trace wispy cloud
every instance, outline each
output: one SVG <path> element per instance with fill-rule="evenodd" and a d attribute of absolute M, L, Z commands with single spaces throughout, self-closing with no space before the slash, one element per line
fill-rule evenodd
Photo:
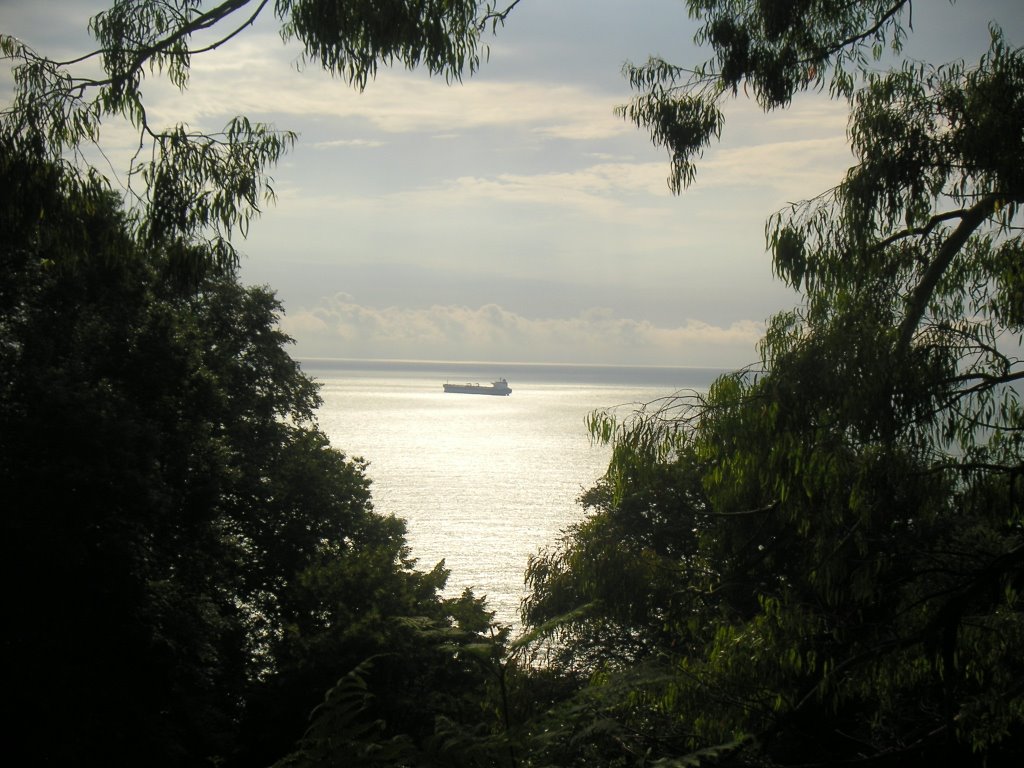
<path fill-rule="evenodd" d="M 794 193 L 802 197 L 819 193 L 836 185 L 850 163 L 845 141 L 841 136 L 765 143 L 752 146 L 725 148 L 712 153 L 702 167 L 701 183 L 705 187 L 730 186 L 749 187 L 755 185 L 784 191 L 790 198 Z"/>
<path fill-rule="evenodd" d="M 502 174 L 491 177 L 460 177 L 447 183 L 447 191 L 460 197 L 485 198 L 504 203 L 526 203 L 560 207 L 591 208 L 597 205 L 604 210 L 609 205 L 634 207 L 636 201 L 621 200 L 622 196 L 646 196 L 665 200 L 664 165 L 660 163 L 600 163 L 568 172 L 525 174 Z"/>
<path fill-rule="evenodd" d="M 317 149 L 325 149 L 351 147 L 374 148 L 384 147 L 388 144 L 382 140 L 368 139 L 338 139 L 334 140 L 321 141 L 313 143 L 310 146 Z"/>
<path fill-rule="evenodd" d="M 162 120 L 217 124 L 231 114 L 272 115 L 286 128 L 289 118 L 317 118 L 357 122 L 386 133 L 463 133 L 477 129 L 521 127 L 542 136 L 584 141 L 628 134 L 633 130 L 613 114 L 613 103 L 583 86 L 536 81 L 498 82 L 473 77 L 460 84 L 448 85 L 443 80 L 404 70 L 382 70 L 362 93 L 312 66 L 297 72 L 294 53 L 267 35 L 238 39 L 229 56 L 195 60 L 188 93 L 182 96 L 165 83 L 155 82 L 149 86 L 152 114 Z"/>

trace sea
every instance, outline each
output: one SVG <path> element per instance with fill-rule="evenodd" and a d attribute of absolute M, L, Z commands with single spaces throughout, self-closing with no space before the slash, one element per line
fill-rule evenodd
<path fill-rule="evenodd" d="M 450 573 L 446 594 L 455 595 L 468 588 L 485 599 L 497 622 L 517 629 L 520 602 L 525 594 L 524 572 L 530 556 L 556 546 L 563 532 L 586 515 L 577 498 L 603 475 L 610 457 L 610 448 L 592 443 L 584 421 L 594 410 L 609 409 L 623 419 L 643 405 L 681 394 L 705 391 L 722 370 L 695 368 L 314 359 L 301 361 L 303 370 L 321 383 L 320 425 L 334 446 L 349 456 L 366 458 L 375 510 L 405 519 L 408 529 L 407 538 L 419 570 L 429 570 L 442 560 Z M 508 397 L 443 393 L 442 383 L 488 383 L 505 377 L 513 391 Z"/>

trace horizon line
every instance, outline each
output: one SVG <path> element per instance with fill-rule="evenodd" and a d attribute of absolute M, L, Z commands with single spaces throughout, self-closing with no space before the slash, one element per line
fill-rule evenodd
<path fill-rule="evenodd" d="M 388 364 L 445 365 L 471 366 L 475 365 L 486 366 L 518 366 L 551 367 L 649 369 L 693 370 L 730 372 L 742 370 L 750 366 L 734 367 L 659 364 L 645 363 L 591 363 L 569 362 L 492 361 L 483 360 L 452 360 L 405 358 L 359 358 L 337 357 L 310 357 L 295 357 L 299 363 L 365 363 Z"/>

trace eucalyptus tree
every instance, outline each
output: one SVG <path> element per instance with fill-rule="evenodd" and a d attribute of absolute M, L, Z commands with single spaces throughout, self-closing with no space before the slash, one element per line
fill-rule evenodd
<path fill-rule="evenodd" d="M 12 151 L 0 142 L 0 185 L 13 195 L 0 211 L 0 466 L 0 492 L 4 496 L 3 593 L 9 628 L 4 637 L 5 720 L 11 728 L 12 750 L 35 763 L 101 762 L 108 765 L 266 765 L 290 752 L 306 728 L 308 715 L 338 679 L 370 657 L 378 657 L 367 686 L 376 699 L 366 718 L 385 718 L 413 744 L 426 738 L 436 715 L 455 721 L 478 715 L 484 672 L 466 650 L 483 643 L 500 650 L 502 638 L 489 639 L 489 615 L 472 595 L 443 599 L 447 570 L 419 571 L 406 543 L 404 522 L 374 511 L 364 462 L 336 451 L 317 425 L 318 388 L 289 356 L 278 321 L 281 308 L 268 289 L 243 287 L 232 270 L 182 282 L 165 251 L 135 240 L 115 198 L 99 180 L 76 181 L 57 166 Z"/>
<path fill-rule="evenodd" d="M 1024 283 L 1021 205 L 1024 200 L 1024 55 L 993 26 L 990 49 L 975 63 L 937 66 L 909 62 L 875 74 L 864 65 L 883 42 L 901 44 L 903 3 L 693 3 L 693 12 L 707 15 L 700 37 L 714 44 L 715 62 L 688 72 L 657 61 L 632 71 L 634 82 L 650 89 L 624 110 L 673 151 L 673 186 L 692 182 L 695 158 L 721 127 L 720 101 L 743 88 L 768 108 L 784 106 L 796 91 L 822 83 L 828 68 L 833 94 L 851 100 L 849 135 L 856 162 L 837 188 L 772 216 L 765 231 L 777 275 L 802 293 L 803 304 L 772 319 L 761 345 L 761 367 L 723 377 L 705 395 L 672 401 L 623 425 L 595 416 L 593 434 L 614 444 L 605 480 L 583 498 L 595 511 L 555 549 L 532 562 L 524 618 L 538 639 L 553 636 L 557 663 L 591 681 L 539 726 L 547 754 L 568 764 L 601 758 L 580 748 L 579 734 L 593 726 L 609 763 L 639 764 L 658 756 L 666 766 L 716 760 L 736 764 L 1014 764 L 1024 741 L 1024 609 L 1024 406 Z"/>
<path fill-rule="evenodd" d="M 401 723 L 422 685 L 437 685 L 428 699 L 416 700 L 413 736 L 424 737 L 424 721 L 442 714 L 454 719 L 476 705 L 474 666 L 458 657 L 486 633 L 489 616 L 472 596 L 442 600 L 445 569 L 418 572 L 407 548 L 402 522 L 373 512 L 364 463 L 336 452 L 316 425 L 317 387 L 289 356 L 277 321 L 281 308 L 268 290 L 243 288 L 237 281 L 232 234 L 242 233 L 273 190 L 267 172 L 296 138 L 239 116 L 214 135 L 184 125 L 154 126 L 144 100 L 145 78 L 160 73 L 186 89 L 192 59 L 228 44 L 262 14 L 275 13 L 285 37 L 299 40 L 307 57 L 361 89 L 381 65 L 421 66 L 453 80 L 480 63 L 482 25 L 504 15 L 470 2 L 352 2 L 237 0 L 208 4 L 192 0 L 124 0 L 92 19 L 98 50 L 72 62 L 48 60 L 9 34 L 0 35 L 0 53 L 12 63 L 13 99 L 0 113 L 0 224 L 0 483 L 4 498 L 4 596 L 12 629 L 5 637 L 5 719 L 16 737 L 14 750 L 33 762 L 175 765 L 268 763 L 288 752 L 302 733 L 308 711 L 336 680 L 369 656 L 391 653 L 375 679 L 383 691 L 376 714 Z M 124 118 L 138 134 L 126 206 L 87 157 L 103 126 Z"/>

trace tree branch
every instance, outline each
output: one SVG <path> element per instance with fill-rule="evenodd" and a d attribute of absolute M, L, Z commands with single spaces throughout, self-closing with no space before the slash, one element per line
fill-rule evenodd
<path fill-rule="evenodd" d="M 868 29 L 832 44 L 819 48 L 817 52 L 818 59 L 807 59 L 800 62 L 802 64 L 816 63 L 820 60 L 837 53 L 848 46 L 861 41 L 875 34 L 898 13 L 904 6 L 909 4 L 910 0 L 899 0 L 894 5 L 881 15 L 873 26 Z"/>
<path fill-rule="evenodd" d="M 164 38 L 150 45 L 141 48 L 134 52 L 134 56 L 122 71 L 113 73 L 106 79 L 82 83 L 78 86 L 80 91 L 87 87 L 100 87 L 108 85 L 116 85 L 125 81 L 130 74 L 142 66 L 147 60 L 164 51 L 182 39 L 202 30 L 211 28 L 232 14 L 250 4 L 253 0 L 227 0 L 223 3 L 202 14 Z M 206 47 L 199 52 L 215 49 L 235 36 L 247 26 L 251 25 L 268 4 L 270 0 L 259 0 L 259 5 L 247 21 L 224 38 Z M 96 55 L 104 52 L 99 51 L 88 56 Z"/>
<path fill-rule="evenodd" d="M 992 213 L 999 196 L 994 194 L 983 196 L 980 201 L 970 208 L 960 212 L 961 222 L 948 238 L 941 245 L 910 298 L 906 315 L 899 329 L 897 350 L 903 352 L 908 349 L 914 333 L 925 312 L 928 303 L 940 278 L 972 234 Z"/>
<path fill-rule="evenodd" d="M 961 218 L 965 215 L 965 209 L 958 209 L 956 210 L 934 215 L 924 226 L 900 231 L 880 241 L 875 245 L 873 250 L 879 251 L 899 241 L 910 237 L 923 236 L 927 236 L 940 223 L 954 219 Z"/>
<path fill-rule="evenodd" d="M 774 511 L 778 506 L 778 501 L 773 501 L 765 505 L 757 508 L 731 511 L 717 511 L 705 512 L 704 514 L 710 517 L 724 517 L 722 518 L 749 516 L 762 514 Z"/>
<path fill-rule="evenodd" d="M 515 7 L 522 1 L 520 0 L 514 0 L 502 11 L 497 11 L 496 6 L 491 6 L 479 23 L 479 29 L 483 32 L 488 22 L 492 22 L 492 29 L 496 29 L 498 24 L 503 25 L 507 18 Z"/>

